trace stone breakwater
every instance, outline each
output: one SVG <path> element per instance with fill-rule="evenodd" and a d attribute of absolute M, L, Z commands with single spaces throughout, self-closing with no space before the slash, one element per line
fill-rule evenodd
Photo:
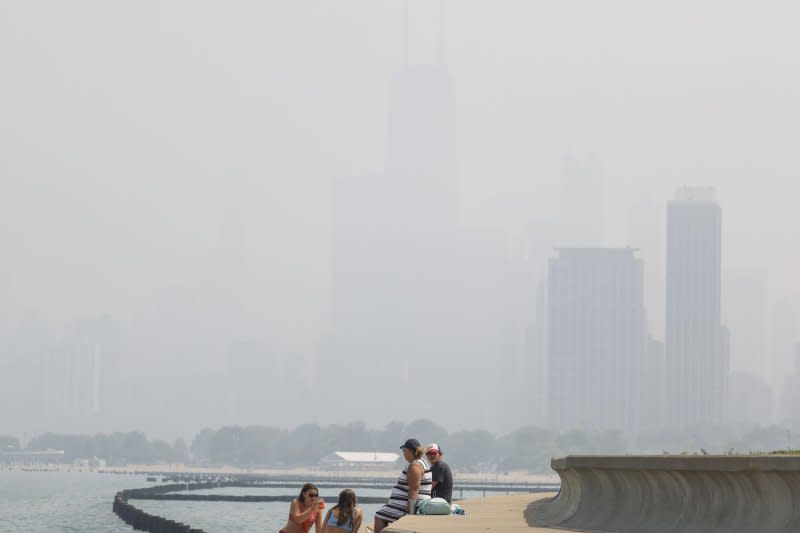
<path fill-rule="evenodd" d="M 186 483 L 176 483 L 121 491 L 116 493 L 113 505 L 113 512 L 134 529 L 159 533 L 204 533 L 202 530 L 158 516 L 149 514 L 131 504 L 129 500 L 137 499 L 144 500 L 159 500 L 224 502 L 291 502 L 297 495 L 249 495 L 205 494 L 188 494 L 181 491 L 192 491 L 231 487 L 250 488 L 263 488 L 271 486 L 262 481 L 235 481 L 214 481 Z M 381 503 L 385 501 L 385 497 L 362 496 L 358 499 L 362 503 Z M 333 495 L 323 498 L 326 503 L 336 503 L 339 497 Z"/>
<path fill-rule="evenodd" d="M 124 490 L 116 493 L 113 505 L 113 512 L 121 519 L 136 530 L 154 533 L 204 533 L 202 529 L 194 529 L 190 526 L 155 515 L 151 515 L 128 503 L 128 499 L 140 496 L 155 495 L 187 488 L 187 484 L 176 484 L 138 489 Z M 196 487 L 197 489 L 206 488 L 214 488 L 215 484 L 210 483 L 201 485 L 209 485 L 202 487 Z"/>
<path fill-rule="evenodd" d="M 569 529 L 624 533 L 665 533 L 670 532 L 693 533 L 750 533 L 757 532 L 786 533 L 800 531 L 800 456 L 572 456 L 552 459 L 551 466 L 561 477 L 561 491 L 552 499 L 532 502 L 524 513 L 529 525 Z"/>

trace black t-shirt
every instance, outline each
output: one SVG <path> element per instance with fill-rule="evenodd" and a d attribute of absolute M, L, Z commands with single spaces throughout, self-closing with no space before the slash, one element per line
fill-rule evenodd
<path fill-rule="evenodd" d="M 436 497 L 443 498 L 450 503 L 452 499 L 453 479 L 452 472 L 448 464 L 441 460 L 431 468 L 433 481 L 438 482 L 432 492 L 432 497 Z"/>

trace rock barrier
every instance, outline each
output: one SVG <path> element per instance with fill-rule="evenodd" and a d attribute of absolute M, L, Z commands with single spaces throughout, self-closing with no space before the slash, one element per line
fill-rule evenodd
<path fill-rule="evenodd" d="M 800 457 L 796 456 L 572 456 L 552 459 L 551 466 L 561 477 L 561 490 L 555 498 L 531 503 L 526 510 L 525 517 L 529 525 L 534 526 L 622 533 L 748 533 L 758 532 L 785 533 L 800 531 Z"/>
<path fill-rule="evenodd" d="M 181 491 L 194 491 L 228 487 L 266 487 L 263 483 L 256 481 L 221 481 L 190 483 L 177 483 L 125 490 L 119 492 L 114 496 L 113 511 L 124 521 L 135 529 L 159 533 L 203 533 L 203 531 L 159 516 L 149 514 L 129 503 L 132 499 L 153 500 L 199 501 L 217 502 L 223 501 L 232 502 L 273 502 L 278 501 L 291 502 L 297 495 L 244 495 L 240 496 L 220 494 L 188 494 Z M 385 497 L 364 496 L 358 499 L 363 503 L 381 503 L 385 501 Z M 336 503 L 339 496 L 331 496 L 323 498 L 328 503 Z"/>
<path fill-rule="evenodd" d="M 113 506 L 113 512 L 134 529 L 141 531 L 147 531 L 153 533 L 204 533 L 202 530 L 155 515 L 151 515 L 132 505 L 127 500 L 129 491 L 120 491 L 115 496 Z"/>

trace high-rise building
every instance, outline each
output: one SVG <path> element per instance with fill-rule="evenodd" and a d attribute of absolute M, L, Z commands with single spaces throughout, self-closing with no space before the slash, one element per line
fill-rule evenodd
<path fill-rule="evenodd" d="M 746 424 L 767 425 L 771 422 L 769 414 L 773 411 L 774 393 L 772 387 L 760 376 L 745 372 L 738 372 L 732 371 L 729 377 L 728 422 L 737 425 Z"/>
<path fill-rule="evenodd" d="M 710 189 L 685 188 L 678 191 L 676 198 L 668 203 L 667 214 L 666 317 L 665 340 L 667 375 L 668 423 L 676 428 L 704 424 L 718 424 L 724 422 L 727 393 L 728 355 L 728 332 L 721 324 L 721 209 L 714 199 L 714 192 Z"/>
<path fill-rule="evenodd" d="M 664 339 L 664 295 L 665 291 L 664 280 L 664 205 L 659 203 L 647 196 L 642 196 L 631 208 L 629 212 L 629 244 L 639 250 L 639 255 L 646 265 L 644 285 L 645 289 L 645 305 L 648 321 L 648 332 L 656 338 Z"/>
<path fill-rule="evenodd" d="M 491 373 L 499 374 L 503 366 L 495 359 L 502 343 L 505 235 L 492 232 L 466 231 L 459 227 L 453 81 L 440 55 L 437 64 L 405 64 L 391 82 L 385 168 L 375 175 L 336 179 L 333 190 L 332 303 L 332 331 L 321 346 L 316 367 L 322 388 L 333 385 L 343 414 L 356 407 L 368 423 L 407 418 L 410 412 L 422 412 L 434 405 L 453 414 L 453 423 L 468 423 L 470 415 L 482 423 L 495 420 L 493 403 L 497 384 Z M 439 395 L 445 378 L 454 394 Z M 352 383 L 360 386 L 343 390 L 338 383 Z M 470 376 L 480 376 L 488 381 L 479 384 Z M 408 399 L 398 404 L 395 394 L 401 394 Z"/>
<path fill-rule="evenodd" d="M 546 285 L 542 280 L 537 286 L 535 297 L 535 303 L 534 322 L 530 324 L 526 330 L 526 348 L 528 371 L 527 378 L 529 394 L 530 407 L 528 411 L 529 417 L 529 422 L 535 425 L 546 425 L 548 416 L 547 412 L 548 388 L 546 320 L 547 313 L 546 306 Z"/>
<path fill-rule="evenodd" d="M 731 339 L 730 370 L 734 372 L 751 374 L 770 386 L 772 379 L 772 358 L 768 356 L 767 345 L 767 320 L 768 312 L 767 279 L 764 273 L 737 270 L 733 271 L 725 269 L 723 273 L 723 281 L 722 285 L 725 296 L 722 302 L 721 321 L 735 333 Z"/>
<path fill-rule="evenodd" d="M 452 368 L 453 361 L 448 359 L 456 329 L 452 323 L 454 292 L 458 287 L 455 270 L 458 252 L 457 217 L 457 188 L 455 172 L 452 81 L 444 65 L 408 66 L 395 76 L 391 90 L 387 156 L 384 172 L 371 176 L 336 179 L 333 193 L 333 284 L 332 305 L 333 347 L 327 347 L 321 366 L 331 376 L 341 371 L 341 379 L 361 380 L 365 383 L 350 401 L 359 406 L 364 395 L 379 397 L 384 390 L 421 386 L 418 379 L 427 379 L 427 375 L 406 367 L 413 361 L 425 361 L 429 371 L 437 365 Z M 387 407 L 375 401 L 376 416 Z M 420 407 L 430 401 L 419 394 Z"/>
<path fill-rule="evenodd" d="M 792 398 L 795 393 L 793 377 L 798 369 L 795 368 L 795 348 L 798 338 L 798 316 L 796 303 L 792 299 L 784 297 L 773 306 L 771 314 L 770 335 L 770 350 L 773 372 L 772 383 L 776 390 L 777 399 L 776 406 L 776 419 L 780 421 L 792 418 Z"/>
<path fill-rule="evenodd" d="M 559 256 L 550 260 L 548 286 L 548 365 L 549 385 L 548 412 L 550 425 L 557 429 L 620 429 L 633 434 L 638 430 L 641 371 L 646 345 L 645 315 L 643 300 L 643 264 L 632 248 L 559 248 Z"/>

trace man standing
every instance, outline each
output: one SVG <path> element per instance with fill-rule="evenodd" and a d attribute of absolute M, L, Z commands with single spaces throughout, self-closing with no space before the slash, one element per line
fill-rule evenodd
<path fill-rule="evenodd" d="M 432 497 L 437 497 L 445 499 L 450 504 L 452 499 L 453 479 L 452 472 L 448 464 L 442 460 L 442 452 L 440 446 L 436 443 L 432 443 L 427 446 L 426 456 L 431 464 L 432 479 Z"/>

